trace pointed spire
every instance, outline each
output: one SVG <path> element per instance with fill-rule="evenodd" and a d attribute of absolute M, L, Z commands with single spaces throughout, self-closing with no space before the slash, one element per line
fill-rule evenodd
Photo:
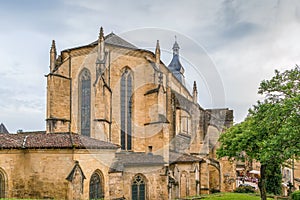
<path fill-rule="evenodd" d="M 198 93 L 197 88 L 196 81 L 194 81 L 193 88 L 193 102 L 196 103 L 197 103 L 198 99 Z"/>
<path fill-rule="evenodd" d="M 57 57 L 56 47 L 55 40 L 52 40 L 52 45 L 50 51 L 50 72 L 51 72 L 55 69 L 56 65 L 56 55 Z"/>
<path fill-rule="evenodd" d="M 104 33 L 102 25 L 100 28 L 98 43 L 98 58 L 99 60 L 103 60 L 104 56 Z"/>
<path fill-rule="evenodd" d="M 104 35 L 103 28 L 101 25 L 99 35 L 99 41 L 104 41 Z"/>
<path fill-rule="evenodd" d="M 160 63 L 160 54 L 161 56 L 160 47 L 159 40 L 157 40 L 155 54 L 155 63 L 158 64 Z"/>
<path fill-rule="evenodd" d="M 177 38 L 175 34 L 175 42 L 172 49 L 173 49 L 173 55 L 179 55 L 179 50 L 180 48 L 177 42 Z"/>
<path fill-rule="evenodd" d="M 55 40 L 52 40 L 52 43 L 50 52 L 55 52 L 56 54 L 56 47 Z"/>
<path fill-rule="evenodd" d="M 179 51 L 179 46 L 177 42 L 177 38 L 175 35 L 175 42 L 172 49 L 173 49 L 173 57 L 168 67 L 172 72 L 175 77 L 185 86 L 184 71 L 184 69 L 181 63 L 180 64 Z"/>
<path fill-rule="evenodd" d="M 194 81 L 193 86 L 193 92 L 198 90 L 197 89 L 196 81 Z"/>

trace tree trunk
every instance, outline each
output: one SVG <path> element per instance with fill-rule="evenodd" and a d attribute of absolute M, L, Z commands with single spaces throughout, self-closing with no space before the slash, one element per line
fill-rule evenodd
<path fill-rule="evenodd" d="M 262 164 L 260 170 L 260 177 L 259 181 L 258 186 L 260 190 L 261 200 L 265 200 L 267 199 L 266 194 L 266 178 L 265 174 L 267 165 L 266 164 Z"/>

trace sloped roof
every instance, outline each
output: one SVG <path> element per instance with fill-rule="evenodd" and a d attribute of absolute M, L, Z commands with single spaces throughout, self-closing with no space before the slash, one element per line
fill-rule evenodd
<path fill-rule="evenodd" d="M 163 157 L 159 155 L 148 154 L 143 152 L 119 152 L 121 153 L 116 153 L 115 161 L 110 168 L 110 172 L 122 172 L 126 166 L 137 166 L 135 165 L 142 166 L 150 166 L 161 165 L 165 164 Z"/>
<path fill-rule="evenodd" d="M 39 132 L 38 133 L 29 133 L 7 134 L 0 134 L 0 149 L 23 149 L 46 148 L 67 148 L 90 149 L 116 149 L 120 147 L 111 143 L 95 139 L 77 134 L 63 133 L 47 134 Z"/>
<path fill-rule="evenodd" d="M 133 49 L 138 49 L 137 47 L 125 40 L 117 35 L 113 33 L 111 33 L 107 35 L 104 37 L 104 41 L 107 45 L 108 44 L 116 46 L 128 48 Z M 96 45 L 98 44 L 98 40 L 92 43 L 90 44 L 92 45 Z"/>
<path fill-rule="evenodd" d="M 84 178 L 85 180 L 86 178 L 81 167 L 80 166 L 78 161 L 75 161 L 75 164 L 73 168 L 69 174 L 66 179 L 71 182 L 73 179 L 74 179 L 76 170 L 78 169 L 82 177 L 82 182 Z"/>
<path fill-rule="evenodd" d="M 3 133 L 9 133 L 4 124 L 2 122 L 0 125 L 0 134 Z"/>
<path fill-rule="evenodd" d="M 179 59 L 179 55 L 175 54 L 174 56 L 173 54 L 173 57 L 169 65 L 168 64 L 169 69 L 173 72 L 177 71 L 180 72 L 183 68 L 183 67 Z"/>
<path fill-rule="evenodd" d="M 184 74 L 184 69 L 180 61 L 179 56 L 179 49 L 180 49 L 178 44 L 176 40 L 175 41 L 175 42 L 172 49 L 173 49 L 173 57 L 168 67 L 175 77 L 184 85 L 185 85 L 185 82 L 183 74 Z"/>
<path fill-rule="evenodd" d="M 169 162 L 170 164 L 174 163 L 185 162 L 198 162 L 202 160 L 202 159 L 195 156 L 183 153 L 173 152 L 175 151 L 170 151 L 169 154 Z"/>
<path fill-rule="evenodd" d="M 149 154 L 141 152 L 119 152 L 121 153 L 116 153 L 115 162 L 114 161 L 110 168 L 110 172 L 122 172 L 126 166 L 153 166 L 166 164 L 162 156 L 158 155 Z M 170 151 L 169 154 L 169 164 L 178 163 L 183 163 L 198 162 L 202 160 L 201 158 L 187 154 Z"/>

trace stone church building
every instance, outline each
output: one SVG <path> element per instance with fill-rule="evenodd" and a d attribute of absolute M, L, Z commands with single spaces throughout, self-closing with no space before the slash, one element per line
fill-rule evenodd
<path fill-rule="evenodd" d="M 165 65 L 160 58 L 161 54 L 158 40 L 155 52 L 139 48 L 112 33 L 105 36 L 101 27 L 98 40 L 87 45 L 63 50 L 58 56 L 54 40 L 50 52 L 50 72 L 46 75 L 47 83 L 47 98 L 46 131 L 16 133 L 18 134 L 0 134 L 0 198 L 71 199 L 123 199 L 142 200 L 146 199 L 161 200 L 180 198 L 217 191 L 232 191 L 235 187 L 235 165 L 224 159 L 218 160 L 215 153 L 218 144 L 217 140 L 224 128 L 232 125 L 233 111 L 228 109 L 204 109 L 198 103 L 196 81 L 191 92 L 185 86 L 184 68 L 180 61 L 179 46 L 176 40 L 173 47 L 173 57 L 169 65 Z"/>

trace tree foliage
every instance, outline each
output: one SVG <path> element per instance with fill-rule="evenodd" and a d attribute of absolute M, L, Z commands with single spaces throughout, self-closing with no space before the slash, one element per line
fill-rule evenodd
<path fill-rule="evenodd" d="M 282 180 L 281 167 L 279 164 L 276 164 L 272 165 L 268 165 L 266 171 L 266 189 L 267 193 L 276 195 L 280 195 L 282 191 L 281 184 Z"/>
<path fill-rule="evenodd" d="M 241 152 L 245 152 L 250 159 L 255 159 L 261 163 L 261 177 L 259 185 L 262 195 L 262 199 L 266 199 L 265 195 L 266 191 L 265 184 L 266 182 L 265 177 L 268 164 L 269 165 L 278 165 L 282 164 L 288 159 L 300 156 L 300 69 L 297 65 L 295 68 L 283 72 L 275 71 L 275 75 L 272 79 L 262 81 L 259 88 L 258 93 L 264 95 L 264 100 L 259 102 L 251 109 L 249 111 L 248 117 L 241 123 L 235 125 L 227 130 L 226 133 L 222 134 L 219 140 L 221 144 L 220 148 L 217 152 L 219 157 L 228 157 L 231 159 L 241 159 L 240 154 Z"/>

